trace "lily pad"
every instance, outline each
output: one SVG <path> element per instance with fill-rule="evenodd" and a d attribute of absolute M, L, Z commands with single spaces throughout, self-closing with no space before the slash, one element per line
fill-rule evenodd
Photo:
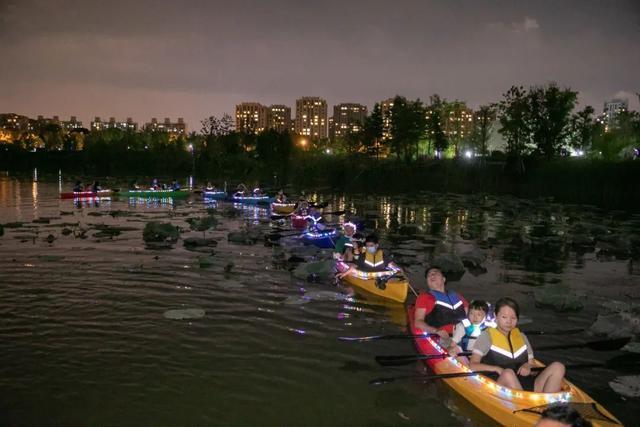
<path fill-rule="evenodd" d="M 22 222 L 11 222 L 4 224 L 5 229 L 6 228 L 18 228 L 22 227 L 24 223 Z"/>
<path fill-rule="evenodd" d="M 317 281 L 324 280 L 328 280 L 334 276 L 335 270 L 335 260 L 329 260 L 327 261 L 320 261 L 301 264 L 296 267 L 293 272 L 294 277 L 304 280 L 308 280 L 311 276 Z"/>
<path fill-rule="evenodd" d="M 205 313 L 205 310 L 196 308 L 190 308 L 188 309 L 177 309 L 169 310 L 164 312 L 164 317 L 168 319 L 176 320 L 189 319 L 196 319 L 204 317 Z"/>
<path fill-rule="evenodd" d="M 179 229 L 173 225 L 169 223 L 149 222 L 151 223 L 147 223 L 143 231 L 143 240 L 148 243 L 153 242 L 168 242 L 172 243 L 178 241 L 180 234 Z"/>
<path fill-rule="evenodd" d="M 50 262 L 60 261 L 65 259 L 65 256 L 57 255 L 40 255 L 38 258 L 43 261 Z"/>

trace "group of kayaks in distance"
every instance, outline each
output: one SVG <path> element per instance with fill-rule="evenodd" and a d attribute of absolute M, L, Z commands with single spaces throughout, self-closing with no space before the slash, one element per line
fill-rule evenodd
<path fill-rule="evenodd" d="M 621 424 L 613 415 L 578 387 L 565 379 L 565 366 L 557 362 L 546 365 L 535 359 L 527 335 L 518 328 L 519 306 L 512 298 L 501 298 L 494 306 L 482 301 L 467 302 L 459 293 L 445 289 L 446 276 L 438 266 L 429 266 L 425 272 L 426 292 L 416 290 L 401 269 L 382 248 L 377 234 L 361 234 L 362 225 L 355 217 L 344 221 L 340 228 L 327 225 L 322 210 L 327 204 L 312 203 L 303 196 L 289 201 L 282 190 L 273 198 L 258 188 L 250 190 L 242 183 L 230 193 L 209 183 L 198 190 L 184 191 L 175 180 L 169 187 L 154 180 L 149 188 L 140 188 L 135 182 L 129 190 L 116 192 L 101 189 L 97 180 L 89 188 L 76 185 L 73 193 L 62 193 L 61 198 L 68 194 L 80 197 L 99 197 L 106 192 L 130 197 L 162 195 L 172 197 L 200 192 L 205 199 L 225 200 L 236 203 L 265 204 L 271 207 L 271 219 L 281 224 L 290 221 L 291 229 L 297 231 L 290 236 L 320 248 L 333 249 L 336 277 L 354 288 L 384 299 L 397 306 L 406 303 L 410 290 L 417 300 L 407 307 L 409 334 L 391 335 L 413 339 L 419 354 L 382 358 L 386 364 L 403 364 L 407 361 L 423 360 L 434 374 L 423 378 L 440 378 L 476 407 L 502 425 L 521 426 L 543 425 L 540 420 L 553 411 L 565 411 L 567 416 L 584 420 L 585 425 L 613 426 Z M 348 341 L 368 341 L 375 337 L 341 337 Z M 325 214 L 342 215 L 345 211 L 325 212 Z"/>

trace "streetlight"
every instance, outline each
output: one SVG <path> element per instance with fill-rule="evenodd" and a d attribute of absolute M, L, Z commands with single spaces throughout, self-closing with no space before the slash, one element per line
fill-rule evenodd
<path fill-rule="evenodd" d="M 195 163 L 194 148 L 193 144 L 189 143 L 188 148 L 191 154 L 192 162 L 192 175 L 189 180 L 189 184 L 190 188 L 192 188 L 195 175 Z"/>

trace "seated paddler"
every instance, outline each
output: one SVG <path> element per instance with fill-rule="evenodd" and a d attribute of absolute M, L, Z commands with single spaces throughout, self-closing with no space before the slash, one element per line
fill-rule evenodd
<path fill-rule="evenodd" d="M 449 354 L 455 355 L 461 352 L 468 352 L 472 350 L 476 340 L 484 330 L 490 327 L 495 327 L 495 323 L 489 319 L 489 305 L 486 301 L 478 300 L 474 300 L 469 303 L 467 317 L 455 325 L 451 339 L 449 350 Z"/>
<path fill-rule="evenodd" d="M 365 240 L 365 252 L 359 256 L 355 264 L 350 264 L 347 270 L 337 274 L 338 278 L 342 278 L 348 275 L 353 274 L 363 273 L 370 277 L 374 277 L 380 279 L 391 276 L 401 271 L 400 267 L 393 262 L 391 257 L 380 248 L 379 240 L 376 234 L 369 234 Z M 385 283 L 381 282 L 379 287 L 384 288 Z"/>
<path fill-rule="evenodd" d="M 343 223 L 343 232 L 337 240 L 336 240 L 333 254 L 334 258 L 346 262 L 354 262 L 354 254 L 353 247 L 354 249 L 353 237 L 356 231 L 356 225 L 350 222 Z"/>
<path fill-rule="evenodd" d="M 533 349 L 525 334 L 521 332 L 517 326 L 519 315 L 519 307 L 516 301 L 510 298 L 501 298 L 495 304 L 496 328 L 488 328 L 483 331 L 474 344 L 473 351 L 470 361 L 470 368 L 475 371 L 491 371 L 495 374 L 488 376 L 493 378 L 498 384 L 512 389 L 551 393 L 555 393 L 561 390 L 565 372 L 565 366 L 558 362 L 554 362 L 538 373 L 532 370 L 537 364 L 534 359 Z"/>
<path fill-rule="evenodd" d="M 309 207 L 308 214 L 305 218 L 306 218 L 309 224 L 308 229 L 313 232 L 321 232 L 327 229 L 326 222 L 321 213 L 317 208 L 313 207 Z"/>
<path fill-rule="evenodd" d="M 239 197 L 248 196 L 249 194 L 248 188 L 247 187 L 244 183 L 240 183 L 236 188 L 236 190 L 234 194 L 234 196 Z"/>
<path fill-rule="evenodd" d="M 415 306 L 414 321 L 415 327 L 424 333 L 435 334 L 439 335 L 443 345 L 448 347 L 450 337 L 456 324 L 467 318 L 467 313 L 468 303 L 460 294 L 452 290 L 446 291 L 446 279 L 440 267 L 436 266 L 431 266 L 425 270 L 425 276 L 429 291 L 420 293 L 416 300 Z"/>
<path fill-rule="evenodd" d="M 287 198 L 283 190 L 279 190 L 275 198 L 275 202 L 281 204 L 287 203 Z"/>

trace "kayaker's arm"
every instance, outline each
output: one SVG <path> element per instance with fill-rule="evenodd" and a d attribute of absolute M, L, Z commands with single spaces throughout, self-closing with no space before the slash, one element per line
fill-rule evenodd
<path fill-rule="evenodd" d="M 481 354 L 474 351 L 470 358 L 470 362 L 469 366 L 471 370 L 476 371 L 492 371 L 502 375 L 503 368 L 495 365 L 491 365 L 482 363 L 481 362 L 483 356 Z"/>
<path fill-rule="evenodd" d="M 345 272 L 339 273 L 337 275 L 338 278 L 341 279 L 350 274 L 355 270 L 354 266 L 349 266 L 349 267 Z"/>
<path fill-rule="evenodd" d="M 440 335 L 444 339 L 449 339 L 449 334 L 445 331 L 429 325 L 425 321 L 426 313 L 426 309 L 422 308 L 415 308 L 414 321 L 415 327 L 427 333 L 432 333 Z"/>

